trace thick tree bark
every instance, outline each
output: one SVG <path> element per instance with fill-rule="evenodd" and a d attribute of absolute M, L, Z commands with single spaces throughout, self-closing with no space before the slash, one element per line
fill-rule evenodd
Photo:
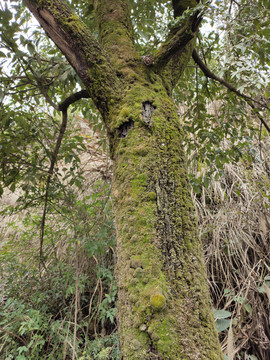
<path fill-rule="evenodd" d="M 184 28 L 180 25 L 157 52 L 155 65 L 147 68 L 136 52 L 132 37 L 132 30 L 126 0 L 94 0 L 100 28 L 100 43 L 96 42 L 80 20 L 66 8 L 62 0 L 47 1 L 43 0 L 25 0 L 26 4 L 61 50 L 81 77 L 102 115 L 107 127 L 114 167 L 113 192 L 117 231 L 117 246 L 118 316 L 120 340 L 122 355 L 124 360 L 169 359 L 197 359 L 214 360 L 223 358 L 217 336 L 209 296 L 201 243 L 198 238 L 196 221 L 189 186 L 182 140 L 183 134 L 172 99 L 169 95 L 176 81 L 173 77 L 173 66 L 177 66 L 176 77 L 180 76 L 194 47 L 196 32 L 195 17 L 190 18 Z M 185 7 L 180 0 L 173 2 L 177 13 L 189 5 L 194 7 L 196 0 L 185 1 Z M 82 42 L 86 33 L 89 37 Z M 65 41 L 61 44 L 61 35 Z M 64 11 L 65 19 L 61 18 Z"/>
<path fill-rule="evenodd" d="M 99 43 L 78 16 L 72 12 L 63 0 L 55 0 L 51 1 L 43 0 L 24 0 L 25 4 L 37 19 L 48 35 L 55 43 L 65 56 L 80 77 L 91 97 L 104 117 L 108 114 L 108 109 L 109 105 L 116 98 L 120 96 L 118 89 L 122 86 L 120 79 L 116 76 L 116 72 L 110 61 L 108 56 Z"/>
<path fill-rule="evenodd" d="M 214 324 L 208 292 L 202 249 L 197 233 L 197 228 L 187 175 L 182 140 L 182 133 L 173 102 L 167 95 L 161 79 L 157 76 L 147 84 L 134 84 L 121 106 L 117 118 L 125 117 L 127 126 L 123 135 L 120 130 L 113 149 L 114 165 L 114 187 L 115 209 L 117 228 L 117 250 L 118 258 L 117 273 L 119 292 L 118 316 L 123 359 L 222 359 Z"/>

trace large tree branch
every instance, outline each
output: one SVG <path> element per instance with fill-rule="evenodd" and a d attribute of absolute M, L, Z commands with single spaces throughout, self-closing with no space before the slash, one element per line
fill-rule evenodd
<path fill-rule="evenodd" d="M 181 0 L 173 1 L 174 15 L 177 21 L 170 31 L 166 40 L 158 50 L 155 57 L 154 70 L 162 75 L 164 82 L 169 93 L 170 93 L 178 81 L 179 78 L 183 72 L 188 62 L 195 44 L 197 33 L 197 31 L 202 19 L 202 15 L 200 11 L 195 9 L 188 15 L 185 17 L 180 17 L 187 8 L 192 9 L 196 7 L 199 1 L 200 0 L 189 0 L 185 1 Z"/>
<path fill-rule="evenodd" d="M 254 103 L 256 103 L 260 106 L 266 108 L 267 108 L 267 106 L 256 100 L 242 93 L 234 87 L 234 86 L 223 79 L 214 74 L 200 58 L 196 50 L 194 49 L 192 53 L 192 56 L 197 65 L 198 65 L 205 75 L 207 77 L 217 81 L 233 92 L 240 97 L 244 98 L 250 107 L 251 107 L 258 117 L 269 133 L 270 133 L 270 128 L 258 111 L 255 106 Z"/>
<path fill-rule="evenodd" d="M 37 19 L 42 27 L 66 57 L 79 76 L 82 80 L 89 94 L 104 117 L 108 112 L 109 102 L 114 98 L 118 96 L 118 90 L 120 87 L 120 82 L 116 75 L 115 69 L 112 66 L 105 52 L 87 27 L 77 15 L 73 13 L 66 3 L 61 0 L 48 1 L 46 0 L 24 0 L 25 4 Z"/>
<path fill-rule="evenodd" d="M 96 19 L 99 26 L 99 39 L 104 48 L 110 55 L 111 60 L 117 67 L 118 71 L 122 68 L 132 65 L 135 61 L 139 59 L 138 54 L 135 47 L 133 33 L 133 27 L 131 22 L 130 11 L 127 0 L 94 0 Z"/>
<path fill-rule="evenodd" d="M 198 26 L 200 22 L 197 16 L 193 16 L 193 17 L 187 20 L 184 26 L 180 26 L 176 31 L 171 32 L 167 40 L 159 49 L 155 59 L 155 65 L 159 68 L 164 68 L 173 56 L 181 54 L 190 41 L 195 37 L 197 32 Z"/>
<path fill-rule="evenodd" d="M 187 8 L 192 8 L 196 6 L 199 2 L 199 0 L 191 0 L 187 1 L 183 0 L 172 0 L 172 4 L 174 13 L 174 18 L 176 18 L 182 15 Z"/>

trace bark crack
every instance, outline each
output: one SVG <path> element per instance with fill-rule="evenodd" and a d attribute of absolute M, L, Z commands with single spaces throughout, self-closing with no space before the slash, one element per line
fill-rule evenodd
<path fill-rule="evenodd" d="M 156 106 L 154 106 L 152 102 L 148 101 L 146 101 L 142 103 L 142 114 L 143 122 L 150 127 L 152 126 L 152 122 L 151 119 L 154 112 L 156 108 Z"/>
<path fill-rule="evenodd" d="M 159 353 L 156 347 L 155 346 L 150 334 L 148 334 L 150 342 L 150 344 L 149 355 L 147 360 L 164 360 L 164 359 Z"/>

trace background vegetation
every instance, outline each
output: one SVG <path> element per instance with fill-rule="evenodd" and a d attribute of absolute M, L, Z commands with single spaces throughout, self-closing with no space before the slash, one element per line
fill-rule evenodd
<path fill-rule="evenodd" d="M 1 228 L 0 239 L 0 355 L 0 359 L 119 359 L 115 305 L 117 297 L 113 268 L 115 256 L 114 247 L 114 228 L 110 197 L 111 175 L 104 130 L 96 110 L 89 100 L 83 99 L 70 106 L 67 125 L 52 173 L 50 169 L 62 121 L 55 105 L 80 89 L 81 84 L 72 68 L 34 22 L 21 3 L 10 1 L 2 5 L 0 12 L 1 39 L 0 62 L 0 155 Z M 270 328 L 269 324 L 270 280 L 269 246 L 270 222 L 270 138 L 262 120 L 269 124 L 269 2 L 245 0 L 213 1 L 202 8 L 206 17 L 199 37 L 197 50 L 209 69 L 236 88 L 238 95 L 206 76 L 192 59 L 175 91 L 175 102 L 179 109 L 179 118 L 184 126 L 190 176 L 205 253 L 217 327 L 224 352 L 228 359 L 270 359 Z M 137 45 L 142 55 L 151 54 L 162 40 L 164 31 L 174 24 L 169 1 L 130 1 L 135 29 Z M 89 1 L 69 1 L 76 10 L 82 14 L 93 32 L 97 31 L 92 7 Z"/>

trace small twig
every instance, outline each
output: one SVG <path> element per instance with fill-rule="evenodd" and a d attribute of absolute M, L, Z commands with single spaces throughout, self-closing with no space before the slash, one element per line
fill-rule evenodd
<path fill-rule="evenodd" d="M 48 201 L 49 191 L 50 184 L 57 158 L 60 148 L 64 134 L 66 129 L 68 117 L 67 116 L 67 110 L 70 105 L 75 102 L 83 98 L 89 98 L 89 96 L 85 89 L 70 96 L 66 99 L 59 105 L 57 106 L 57 110 L 62 111 L 62 121 L 60 129 L 55 147 L 53 152 L 51 156 L 51 162 L 46 182 L 46 186 L 44 198 L 44 205 L 41 223 L 40 238 L 40 260 L 46 270 L 46 267 L 43 258 L 43 246 L 45 226 L 46 217 Z"/>
<path fill-rule="evenodd" d="M 27 345 L 26 339 L 25 341 L 22 337 L 21 337 L 16 334 L 17 333 L 12 332 L 0 327 L 0 331 L 3 332 L 4 332 L 10 335 L 15 337 L 21 341 L 26 347 Z"/>
<path fill-rule="evenodd" d="M 43 260 L 43 243 L 44 237 L 45 223 L 47 208 L 48 202 L 49 188 L 52 176 L 56 162 L 59 151 L 64 134 L 66 129 L 67 121 L 67 109 L 65 109 L 62 113 L 62 122 L 57 140 L 54 150 L 52 154 L 50 167 L 48 173 L 49 174 L 46 181 L 46 185 L 44 201 L 44 205 L 42 218 L 41 222 L 40 241 L 40 260 L 43 264 L 45 268 L 47 268 L 46 267 Z"/>
<path fill-rule="evenodd" d="M 96 316 L 94 322 L 94 333 L 96 337 L 97 335 L 97 319 L 100 312 L 100 305 L 102 301 L 103 295 L 103 288 L 101 279 L 99 278 L 98 282 L 99 282 L 100 289 L 98 298 L 97 309 Z"/>
<path fill-rule="evenodd" d="M 38 79 L 33 68 L 32 67 L 29 62 L 25 62 L 27 61 L 23 58 L 22 57 L 22 62 L 30 69 L 31 73 L 35 76 L 35 81 L 36 79 L 37 86 L 41 93 L 45 98 L 48 103 L 55 109 L 57 110 L 57 106 L 52 100 L 49 96 L 45 88 L 40 79 Z M 30 83 L 34 85 L 29 78 L 26 70 L 22 63 L 22 67 L 24 71 L 26 77 L 29 81 Z"/>
<path fill-rule="evenodd" d="M 259 137 L 259 142 L 260 156 L 261 160 L 263 160 L 262 151 L 262 123 L 260 124 Z"/>
<path fill-rule="evenodd" d="M 201 37 L 200 36 L 200 32 L 198 35 L 198 38 L 200 49 L 201 50 L 204 62 L 205 65 L 207 65 L 206 57 L 205 54 L 204 49 L 202 45 Z"/>
<path fill-rule="evenodd" d="M 253 110 L 256 114 L 267 130 L 270 134 L 270 128 L 258 111 L 253 103 L 256 103 L 264 108 L 269 110 L 267 106 L 256 100 L 244 94 L 237 90 L 234 86 L 223 79 L 214 74 L 203 62 L 200 58 L 196 50 L 193 50 L 192 56 L 194 60 L 201 69 L 203 72 L 207 77 L 217 81 L 239 96 L 245 99 L 245 100 L 248 104 Z"/>
<path fill-rule="evenodd" d="M 257 116 L 260 120 L 261 122 L 269 133 L 270 133 L 270 129 L 269 125 L 268 125 L 260 114 L 259 112 L 251 101 L 246 100 L 248 104 L 252 109 L 253 111 Z M 254 101 L 256 100 L 251 100 Z"/>
<path fill-rule="evenodd" d="M 233 1 L 233 0 L 230 1 L 229 11 L 228 11 L 231 16 L 231 12 Z"/>
<path fill-rule="evenodd" d="M 92 305 L 94 297 L 98 289 L 100 279 L 98 279 L 94 290 L 89 303 L 88 314 L 88 321 L 86 330 L 86 334 L 85 337 L 88 338 L 89 329 L 91 321 L 94 316 L 96 312 L 95 310 L 92 315 L 91 317 L 92 307 Z M 86 349 L 87 343 L 85 343 L 85 347 L 84 350 Z"/>
<path fill-rule="evenodd" d="M 74 323 L 73 342 L 73 349 L 72 360 L 75 360 L 76 351 L 76 347 L 77 327 L 78 310 L 79 292 L 79 283 L 78 285 L 79 279 L 79 268 L 78 249 L 78 243 L 77 239 L 75 239 L 76 243 L 75 244 L 75 251 L 76 271 L 76 276 L 75 285 L 76 289 L 75 296 L 75 306 Z"/>

